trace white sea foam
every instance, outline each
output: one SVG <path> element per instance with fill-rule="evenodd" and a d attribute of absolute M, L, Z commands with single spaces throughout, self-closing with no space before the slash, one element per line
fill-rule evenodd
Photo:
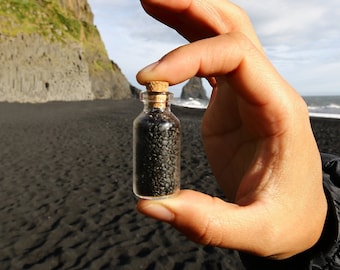
<path fill-rule="evenodd" d="M 340 119 L 340 114 L 328 113 L 316 113 L 310 112 L 309 115 L 311 117 L 326 118 L 336 119 Z"/>
<path fill-rule="evenodd" d="M 190 108 L 204 109 L 207 108 L 209 101 L 207 100 L 197 99 L 191 98 L 187 99 L 175 98 L 174 99 L 172 103 L 173 104 L 179 106 Z"/>
<path fill-rule="evenodd" d="M 312 105 L 314 106 L 308 106 L 309 112 L 310 112 L 310 116 L 326 118 L 331 118 L 340 119 L 340 105 L 336 104 L 328 104 L 326 105 L 318 106 Z"/>
<path fill-rule="evenodd" d="M 318 106 L 314 105 L 308 106 L 309 110 L 313 111 L 314 110 L 319 110 L 317 111 L 324 110 L 340 110 L 340 105 L 336 104 L 327 104 L 329 105 Z"/>
<path fill-rule="evenodd" d="M 319 98 L 320 105 L 314 105 L 316 104 L 310 105 L 308 107 L 311 118 L 312 117 L 329 118 L 336 119 L 340 119 L 340 105 L 335 103 L 331 103 L 325 104 L 324 103 L 322 98 Z M 176 98 L 173 100 L 173 104 L 179 106 L 190 108 L 204 109 L 207 108 L 209 102 L 208 100 L 196 99 L 192 98 L 186 99 Z"/>

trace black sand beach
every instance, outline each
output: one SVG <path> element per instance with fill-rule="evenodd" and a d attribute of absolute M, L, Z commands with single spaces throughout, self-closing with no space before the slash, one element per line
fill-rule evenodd
<path fill-rule="evenodd" d="M 132 193 L 132 120 L 142 111 L 142 104 L 136 99 L 122 101 L 56 102 L 44 104 L 16 104 L 0 103 L 0 269 L 189 269 L 243 269 L 236 252 L 192 243 L 168 225 L 150 219 L 138 214 L 135 208 L 136 200 Z M 204 110 L 179 108 L 174 106 L 173 110 L 182 122 L 182 187 L 198 190 L 217 196 L 221 195 L 207 164 L 200 139 L 200 122 Z M 340 120 L 334 120 L 312 118 L 312 126 L 321 151 L 340 155 Z"/>

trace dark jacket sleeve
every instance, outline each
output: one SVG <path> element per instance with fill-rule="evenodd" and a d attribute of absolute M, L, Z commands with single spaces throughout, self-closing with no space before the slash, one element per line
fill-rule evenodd
<path fill-rule="evenodd" d="M 339 232 L 340 212 L 340 158 L 336 156 L 327 154 L 321 154 L 323 169 L 323 180 L 324 188 L 328 204 L 328 210 L 325 225 L 320 239 L 316 245 L 309 250 L 285 260 L 279 260 L 277 261 L 258 257 L 243 253 L 240 252 L 240 257 L 247 270 L 298 270 L 340 270 L 340 236 Z"/>

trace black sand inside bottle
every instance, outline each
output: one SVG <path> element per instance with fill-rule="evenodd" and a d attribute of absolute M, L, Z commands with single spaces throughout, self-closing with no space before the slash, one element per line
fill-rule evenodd
<path fill-rule="evenodd" d="M 168 91 L 168 82 L 158 81 L 153 81 L 146 84 L 146 92 L 141 93 L 140 98 L 144 105 L 144 111 L 134 120 L 133 127 L 133 191 L 137 197 L 145 199 L 162 199 L 176 194 L 180 189 L 180 161 L 181 137 L 180 122 L 171 111 L 171 102 L 173 98 L 173 94 Z"/>

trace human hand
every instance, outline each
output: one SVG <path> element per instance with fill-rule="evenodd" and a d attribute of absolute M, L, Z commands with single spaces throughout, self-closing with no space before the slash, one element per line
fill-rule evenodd
<path fill-rule="evenodd" d="M 152 201 L 140 200 L 138 204 L 139 211 L 154 218 L 168 222 L 197 242 L 243 251 L 262 256 L 278 259 L 284 259 L 311 248 L 318 240 L 321 234 L 326 216 L 327 206 L 322 184 L 321 164 L 318 149 L 310 127 L 308 111 L 303 100 L 296 92 L 277 72 L 266 57 L 245 13 L 228 1 L 215 0 L 203 1 L 194 0 L 168 1 L 142 0 L 143 6 L 151 15 L 176 29 L 189 40 L 195 42 L 181 47 L 169 53 L 159 61 L 139 72 L 137 79 L 142 84 L 151 80 L 163 80 L 175 85 L 194 76 L 213 77 L 214 92 L 203 119 L 202 128 L 203 141 L 208 160 L 213 172 L 223 191 L 234 203 L 229 203 L 195 191 L 184 190 L 177 196 L 166 200 Z"/>

